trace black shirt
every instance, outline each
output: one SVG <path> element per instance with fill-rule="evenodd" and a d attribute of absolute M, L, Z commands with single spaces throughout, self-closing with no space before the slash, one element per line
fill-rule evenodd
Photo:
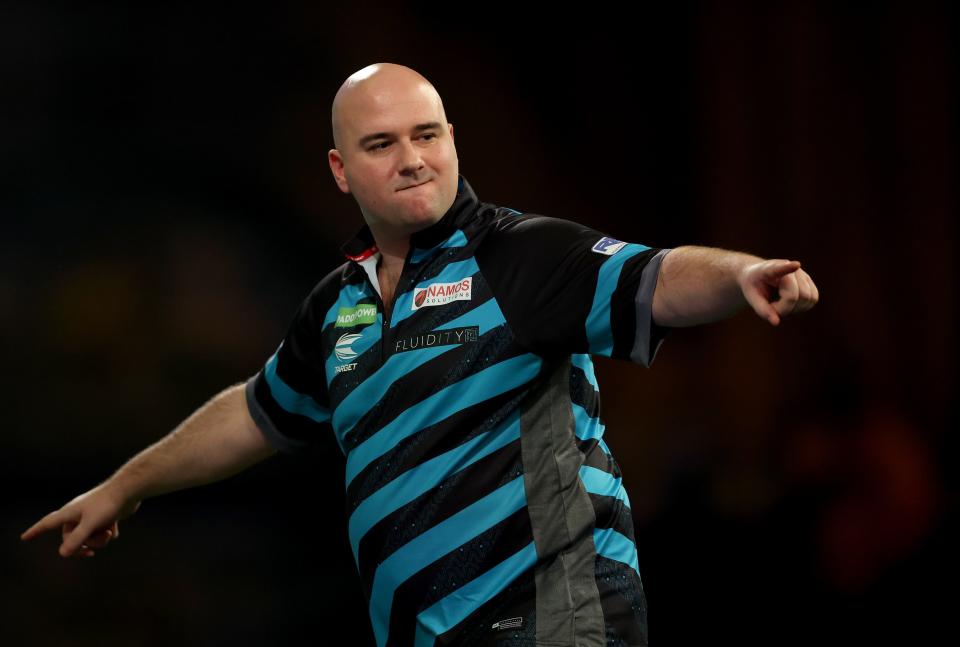
<path fill-rule="evenodd" d="M 652 299 L 663 250 L 618 241 L 579 224 L 482 203 L 461 176 L 455 203 L 439 222 L 413 235 L 389 318 L 385 316 L 376 275 L 378 253 L 367 227 L 342 249 L 349 260 L 325 277 L 302 303 L 280 348 L 246 387 L 250 412 L 269 440 L 282 451 L 296 451 L 314 442 L 320 434 L 334 434 L 346 458 L 346 491 L 350 541 L 363 583 L 377 644 L 488 644 L 509 636 L 514 644 L 569 644 L 611 640 L 646 645 L 646 607 L 639 574 L 629 502 L 617 464 L 602 437 L 597 384 L 590 354 L 626 359 L 649 366 L 667 331 L 651 322 Z"/>

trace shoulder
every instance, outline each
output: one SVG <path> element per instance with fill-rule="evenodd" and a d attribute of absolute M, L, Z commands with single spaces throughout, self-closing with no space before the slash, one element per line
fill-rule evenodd
<path fill-rule="evenodd" d="M 497 249 L 508 255 L 534 252 L 541 257 L 546 254 L 559 253 L 587 244 L 592 245 L 603 236 L 595 230 L 577 222 L 535 213 L 520 213 L 505 208 L 489 219 L 483 243 L 487 254 Z"/>
<path fill-rule="evenodd" d="M 545 234 L 551 234 L 576 233 L 590 230 L 589 228 L 572 221 L 529 212 L 518 212 L 510 209 L 500 208 L 496 212 L 490 224 L 493 232 L 505 236 L 523 236 Z"/>

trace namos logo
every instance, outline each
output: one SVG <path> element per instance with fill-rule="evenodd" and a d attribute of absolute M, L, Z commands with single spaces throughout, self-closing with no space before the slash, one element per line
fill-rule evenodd
<path fill-rule="evenodd" d="M 358 355 L 351 347 L 352 343 L 359 339 L 363 335 L 353 333 L 355 334 L 344 334 L 337 340 L 334 351 L 338 360 L 347 361 L 354 359 Z"/>
<path fill-rule="evenodd" d="M 472 277 L 468 277 L 460 281 L 451 283 L 437 283 L 429 285 L 425 288 L 415 288 L 411 307 L 414 312 L 423 307 L 443 305 L 455 301 L 472 299 Z"/>

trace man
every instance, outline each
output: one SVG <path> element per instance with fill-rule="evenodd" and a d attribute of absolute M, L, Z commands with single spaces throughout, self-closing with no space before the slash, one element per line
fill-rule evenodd
<path fill-rule="evenodd" d="M 118 536 L 118 520 L 133 514 L 144 498 L 225 478 L 281 450 L 295 451 L 333 432 L 345 455 L 350 541 L 362 580 L 377 645 L 488 644 L 507 637 L 515 644 L 647 644 L 646 612 L 627 497 L 616 462 L 602 438 L 597 385 L 589 355 L 623 358 L 648 366 L 669 329 L 726 318 L 746 302 L 772 325 L 817 303 L 818 291 L 799 263 L 701 247 L 658 249 L 621 242 L 579 225 L 480 202 L 459 171 L 453 131 L 436 90 L 420 74 L 399 65 L 376 64 L 351 75 L 337 93 L 331 112 L 335 145 L 327 157 L 338 187 L 356 199 L 367 226 L 343 248 L 348 261 L 322 280 L 301 305 L 280 348 L 255 377 L 218 395 L 162 440 L 140 453 L 102 484 L 42 519 L 22 535 L 25 540 L 62 525 L 61 556 L 90 555 Z"/>

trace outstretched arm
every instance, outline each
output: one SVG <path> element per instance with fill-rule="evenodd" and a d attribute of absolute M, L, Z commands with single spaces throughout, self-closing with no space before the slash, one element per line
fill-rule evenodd
<path fill-rule="evenodd" d="M 819 299 L 818 289 L 808 274 L 800 268 L 800 262 L 777 259 L 766 260 L 749 254 L 708 247 L 682 246 L 672 250 L 663 257 L 654 294 L 652 312 L 654 323 L 668 327 L 686 327 L 719 320 L 729 316 L 748 303 L 757 314 L 776 327 L 782 316 L 803 312 L 813 307 Z"/>
<path fill-rule="evenodd" d="M 64 557 L 74 555 L 93 556 L 93 548 L 100 548 L 119 534 L 118 521 L 135 513 L 143 499 L 224 479 L 276 453 L 251 418 L 246 403 L 243 383 L 224 390 L 199 409 L 169 434 L 131 459 L 106 481 L 47 515 L 22 534 L 21 539 L 28 540 L 42 533 L 62 526 L 63 542 L 58 552 Z"/>

